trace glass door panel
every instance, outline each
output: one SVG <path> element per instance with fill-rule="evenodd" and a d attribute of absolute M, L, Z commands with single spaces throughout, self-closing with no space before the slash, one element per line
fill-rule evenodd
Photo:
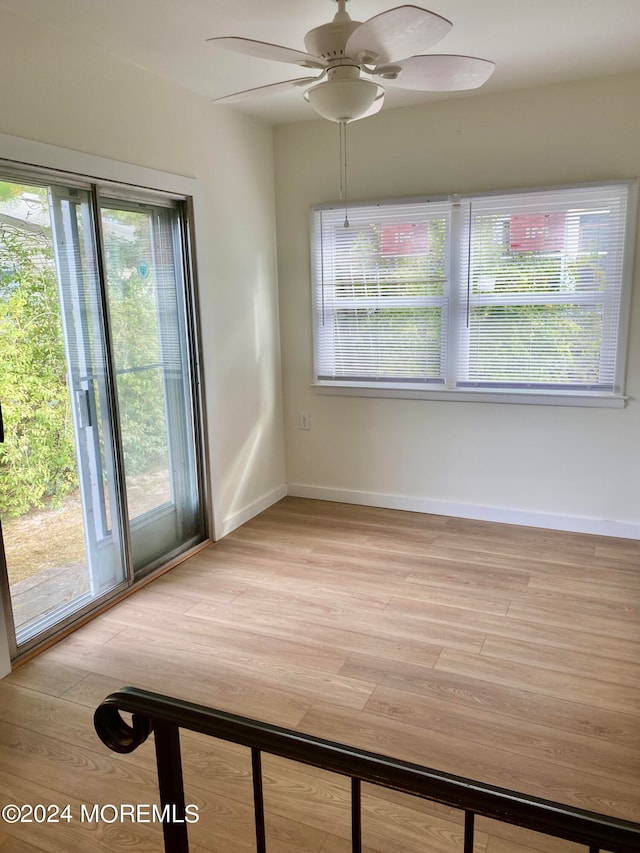
<path fill-rule="evenodd" d="M 194 437 L 189 355 L 187 343 L 180 216 L 176 209 L 110 202 L 104 204 L 101 210 L 108 298 L 125 471 L 129 530 L 133 569 L 138 573 L 151 568 L 160 558 L 203 539 Z"/>
<path fill-rule="evenodd" d="M 112 465 L 112 449 L 102 423 L 109 410 L 104 392 L 104 351 L 88 193 L 80 190 L 61 191 L 0 181 L 0 394 L 5 436 L 0 448 L 0 517 L 16 639 L 18 647 L 73 614 L 125 579 L 119 537 L 113 538 L 109 514 L 108 472 Z"/>
<path fill-rule="evenodd" d="M 82 499 L 86 542 L 91 564 L 90 583 L 93 598 L 126 581 L 127 576 L 123 554 L 123 538 L 117 487 L 112 408 L 110 402 L 108 359 L 105 338 L 105 327 L 98 270 L 91 196 L 87 191 L 54 187 L 50 191 L 59 288 L 76 438 L 80 491 Z"/>

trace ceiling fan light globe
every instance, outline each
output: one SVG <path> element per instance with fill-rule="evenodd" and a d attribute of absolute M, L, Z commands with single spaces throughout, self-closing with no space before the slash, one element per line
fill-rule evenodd
<path fill-rule="evenodd" d="M 376 99 L 385 93 L 377 84 L 363 79 L 333 79 L 312 87 L 303 94 L 305 98 L 320 116 L 333 122 L 347 123 L 363 117 L 370 110 Z"/>

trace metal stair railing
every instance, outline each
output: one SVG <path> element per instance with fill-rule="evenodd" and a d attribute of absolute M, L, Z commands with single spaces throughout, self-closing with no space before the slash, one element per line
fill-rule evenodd
<path fill-rule="evenodd" d="M 260 754 L 268 753 L 345 776 L 351 779 L 352 852 L 362 853 L 361 812 L 361 782 L 395 790 L 461 810 L 464 814 L 463 853 L 473 853 L 475 815 L 482 816 L 584 845 L 590 853 L 640 853 L 640 824 L 618 819 L 515 792 L 269 724 L 132 687 L 127 687 L 108 696 L 97 708 L 94 717 L 96 731 L 105 745 L 119 754 L 132 752 L 154 733 L 164 837 L 165 853 L 188 853 L 188 823 L 185 819 L 185 803 L 179 734 L 181 728 L 245 746 L 251 749 L 257 853 L 267 853 Z M 132 714 L 131 726 L 122 718 L 121 712 Z"/>

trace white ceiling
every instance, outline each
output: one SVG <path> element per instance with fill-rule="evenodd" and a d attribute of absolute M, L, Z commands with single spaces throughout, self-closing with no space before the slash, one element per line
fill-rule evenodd
<path fill-rule="evenodd" d="M 308 30 L 332 19 L 337 7 L 333 0 L 0 0 L 0 7 L 74 35 L 101 50 L 213 99 L 241 90 L 308 74 L 297 66 L 232 54 L 205 44 L 206 37 L 238 35 L 304 50 L 303 37 Z M 496 62 L 497 70 L 481 92 L 511 89 L 640 69 L 640 0 L 425 0 L 408 0 L 452 20 L 454 29 L 430 52 L 476 55 Z M 317 117 L 303 100 L 300 89 L 241 102 L 237 108 L 274 123 Z M 403 0 L 350 0 L 347 7 L 352 19 L 362 21 L 396 5 L 402 5 Z M 402 92 L 388 87 L 385 109 L 449 96 Z"/>

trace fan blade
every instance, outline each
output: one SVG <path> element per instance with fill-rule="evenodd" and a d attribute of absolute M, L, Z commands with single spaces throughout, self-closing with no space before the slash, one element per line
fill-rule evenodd
<path fill-rule="evenodd" d="M 384 78 L 385 82 L 406 89 L 439 92 L 466 90 L 480 87 L 488 80 L 495 68 L 495 62 L 474 57 L 451 55 L 428 55 L 424 56 L 413 56 L 389 66 L 378 66 L 373 73 Z"/>
<path fill-rule="evenodd" d="M 214 103 L 228 104 L 243 100 L 258 93 L 267 95 L 293 87 L 300 87 L 317 82 L 323 75 L 318 77 L 297 78 L 263 86 L 240 91 L 220 98 L 214 99 Z"/>
<path fill-rule="evenodd" d="M 292 63 L 309 68 L 323 68 L 327 65 L 322 59 L 313 55 L 281 46 L 251 39 L 236 37 L 216 37 L 207 39 L 207 42 L 216 46 L 239 53 L 270 60 Z"/>
<path fill-rule="evenodd" d="M 450 21 L 436 14 L 415 6 L 405 5 L 386 11 L 362 23 L 351 35 L 346 43 L 345 54 L 354 59 L 372 64 L 386 64 L 414 54 L 419 54 L 432 47 L 446 35 L 453 25 Z"/>

